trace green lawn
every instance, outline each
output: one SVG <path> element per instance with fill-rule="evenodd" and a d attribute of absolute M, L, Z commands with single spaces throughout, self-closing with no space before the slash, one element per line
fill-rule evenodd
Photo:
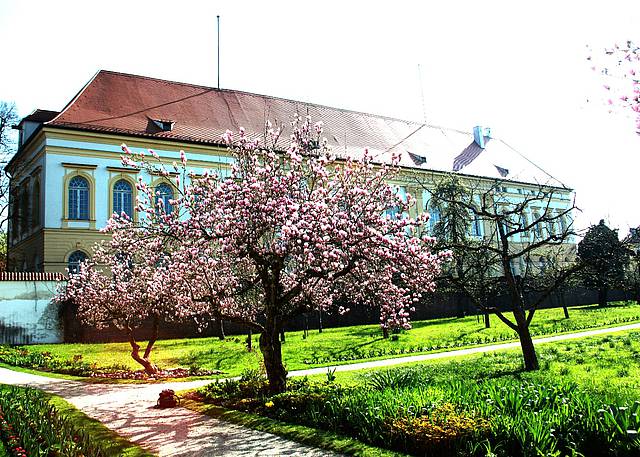
<path fill-rule="evenodd" d="M 482 381 L 493 379 L 509 379 L 551 384 L 574 383 L 581 388 L 608 401 L 634 401 L 640 398 L 640 331 L 632 330 L 609 335 L 588 337 L 581 339 L 539 344 L 536 348 L 540 364 L 540 370 L 531 372 L 522 371 L 521 349 L 515 349 L 458 357 L 451 357 L 424 362 L 397 365 L 393 369 L 401 369 L 419 366 L 429 373 L 429 379 L 435 384 L 462 379 Z M 365 369 L 356 371 L 336 372 L 336 382 L 345 386 L 357 386 L 362 384 L 371 373 L 387 370 L 373 369 Z M 326 381 L 326 374 L 309 376 L 310 381 Z"/>
<path fill-rule="evenodd" d="M 640 331 L 628 331 L 570 341 L 540 344 L 537 349 L 542 368 L 535 372 L 523 372 L 520 351 L 514 350 L 411 364 L 385 369 L 338 373 L 335 384 L 327 385 L 323 375 L 290 381 L 291 391 L 278 395 L 252 394 L 255 381 L 249 380 L 246 388 L 230 388 L 231 383 L 213 384 L 199 390 L 209 402 L 248 411 L 237 414 L 266 416 L 259 425 L 271 424 L 271 432 L 284 435 L 288 433 L 282 421 L 323 429 L 340 436 L 355 438 L 369 444 L 407 452 L 412 455 L 522 457 L 574 455 L 632 457 L 640 454 L 640 441 L 637 436 L 640 427 Z M 317 445 L 335 449 L 330 437 Z M 345 454 L 360 455 L 357 451 L 345 450 Z M 203 410 L 203 406 L 188 404 L 192 408 Z"/>
<path fill-rule="evenodd" d="M 413 329 L 383 340 L 379 327 L 372 325 L 327 329 L 321 333 L 311 330 L 307 339 L 303 339 L 302 332 L 288 332 L 283 347 L 283 354 L 288 369 L 292 370 L 350 362 L 364 358 L 371 359 L 391 357 L 407 353 L 420 353 L 517 339 L 515 333 L 492 315 L 492 328 L 485 329 L 483 323 L 474 316 L 463 318 L 453 318 L 414 322 Z M 157 342 L 153 354 L 154 361 L 164 368 L 183 367 L 195 367 L 224 371 L 226 376 L 239 375 L 245 368 L 258 368 L 261 360 L 260 351 L 248 352 L 244 344 L 245 336 L 230 336 L 224 341 L 213 338 L 166 340 Z M 561 309 L 550 309 L 538 311 L 532 324 L 532 332 L 536 335 L 571 332 L 590 328 L 611 326 L 640 321 L 640 305 L 617 304 L 606 308 L 599 308 L 593 306 L 570 308 L 570 319 L 565 319 Z M 102 366 L 118 364 L 136 369 L 140 367 L 130 358 L 128 342 L 105 344 L 72 344 L 38 345 L 26 347 L 31 351 L 48 351 L 63 358 L 71 359 L 74 355 L 81 354 L 84 361 Z M 254 348 L 258 347 L 257 336 L 254 336 Z"/>

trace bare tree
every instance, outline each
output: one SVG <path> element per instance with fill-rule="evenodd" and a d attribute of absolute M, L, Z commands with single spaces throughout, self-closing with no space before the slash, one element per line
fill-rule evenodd
<path fill-rule="evenodd" d="M 463 301 L 468 301 L 484 313 L 485 328 L 490 328 L 489 304 L 498 291 L 499 283 L 497 271 L 499 264 L 497 254 L 483 248 L 482 241 L 477 239 L 480 221 L 474 218 L 464 205 L 447 203 L 473 200 L 470 191 L 458 175 L 449 175 L 437 182 L 431 191 L 430 208 L 438 213 L 437 221 L 433 224 L 432 235 L 436 237 L 438 249 L 453 251 L 453 261 L 443 269 L 443 273 L 438 282 L 439 290 L 453 294 L 459 309 Z"/>
<path fill-rule="evenodd" d="M 530 301 L 525 299 L 526 288 L 524 279 L 536 270 L 541 271 L 546 268 L 546 253 L 555 248 L 563 249 L 570 257 L 574 248 L 571 237 L 575 235 L 572 224 L 572 212 L 577 209 L 574 202 L 563 200 L 569 190 L 545 184 L 516 184 L 521 191 L 515 192 L 513 183 L 505 180 L 491 180 L 466 177 L 464 192 L 440 192 L 432 202 L 442 207 L 457 208 L 456 214 L 467 214 L 471 224 L 481 223 L 483 230 L 470 240 L 460 236 L 455 240 L 451 235 L 446 243 L 461 259 L 457 260 L 451 280 L 470 297 L 475 297 L 475 304 L 486 312 L 495 313 L 498 318 L 517 333 L 520 341 L 526 370 L 536 370 L 539 366 L 529 327 L 538 308 L 562 283 L 573 272 L 569 268 L 547 282 Z M 501 286 L 508 296 L 508 310 L 512 315 L 511 319 L 502 309 L 482 301 L 481 296 L 487 296 L 487 287 L 493 290 Z M 417 177 L 418 185 L 432 193 L 439 188 Z M 485 283 L 485 291 L 481 290 L 481 283 Z M 445 180 L 455 179 L 449 176 Z"/>
<path fill-rule="evenodd" d="M 0 261 L 3 265 L 2 270 L 6 270 L 6 258 L 7 246 L 6 225 L 9 213 L 8 209 L 10 196 L 10 184 L 9 179 L 5 172 L 5 167 L 15 152 L 16 148 L 15 136 L 12 128 L 19 120 L 16 108 L 14 103 L 9 103 L 4 101 L 0 101 L 0 231 L 2 234 L 0 241 L 2 245 L 0 248 Z"/>
<path fill-rule="evenodd" d="M 569 253 L 564 245 L 551 247 L 545 251 L 544 255 L 545 263 L 537 268 L 527 268 L 522 275 L 523 287 L 526 293 L 525 297 L 543 294 L 548 297 L 551 293 L 555 294 L 560 305 L 563 309 L 564 315 L 566 319 L 570 318 L 566 297 L 566 290 L 576 287 L 579 283 L 579 274 L 584 265 L 574 260 L 574 253 Z M 530 261 L 527 265 L 531 265 Z"/>

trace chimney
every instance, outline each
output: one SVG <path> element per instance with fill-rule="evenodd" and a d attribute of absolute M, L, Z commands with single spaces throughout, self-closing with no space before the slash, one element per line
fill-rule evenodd
<path fill-rule="evenodd" d="M 484 149 L 486 145 L 486 140 L 491 139 L 491 130 L 489 127 L 475 126 L 473 129 L 474 140 L 477 145 Z"/>

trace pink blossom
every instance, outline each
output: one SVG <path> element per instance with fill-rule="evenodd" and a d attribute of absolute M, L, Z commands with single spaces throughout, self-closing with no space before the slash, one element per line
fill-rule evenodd
<path fill-rule="evenodd" d="M 434 252 L 434 238 L 416 236 L 427 216 L 414 219 L 381 217 L 385 210 L 396 207 L 407 213 L 415 204 L 414 197 L 403 201 L 388 183 L 400 172 L 397 166 L 374 167 L 373 158 L 366 149 L 359 159 L 348 157 L 338 160 L 319 138 L 322 124 L 311 124 L 309 117 L 294 123 L 288 153 L 277 152 L 274 145 L 247 140 L 243 129 L 237 140 L 229 130 L 223 136 L 234 161 L 230 177 L 225 179 L 209 176 L 180 182 L 180 177 L 188 175 L 186 154 L 181 153 L 181 163 L 174 165 L 179 172 L 175 198 L 170 201 L 173 211 L 169 212 L 153 188 L 140 180 L 137 209 L 144 215 L 137 223 L 115 216 L 107 224 L 113 237 L 108 250 L 100 251 L 70 284 L 68 295 L 81 302 L 85 318 L 97 323 L 114 309 L 118 309 L 117 325 L 124 325 L 141 313 L 165 313 L 175 316 L 189 316 L 203 322 L 209 315 L 241 322 L 269 338 L 276 329 L 274 325 L 311 310 L 346 313 L 345 301 L 352 306 L 368 306 L 378 309 L 382 328 L 410 328 L 409 312 L 424 294 L 434 290 L 441 263 L 451 255 L 447 252 Z M 135 278 L 117 262 L 115 253 L 127 252 L 136 259 Z M 134 154 L 134 164 L 141 168 L 149 167 L 143 156 Z M 99 263 L 110 265 L 112 272 L 107 274 L 95 266 Z M 124 290 L 114 294 L 113 288 Z"/>

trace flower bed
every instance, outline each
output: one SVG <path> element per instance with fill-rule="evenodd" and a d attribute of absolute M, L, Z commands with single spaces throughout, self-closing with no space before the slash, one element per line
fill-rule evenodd
<path fill-rule="evenodd" d="M 102 369 L 98 371 L 91 372 L 90 377 L 94 378 L 117 379 L 146 380 L 161 380 L 171 378 L 183 378 L 195 376 L 211 376 L 224 374 L 224 372 L 217 370 L 212 370 L 175 368 L 173 369 L 160 370 L 157 374 L 151 375 L 142 370 L 135 371 L 129 370 L 106 370 Z"/>
<path fill-rule="evenodd" d="M 48 402 L 46 395 L 37 390 L 13 386 L 0 386 L 0 438 L 12 457 L 24 457 L 41 456 L 52 457 L 63 456 L 67 457 L 102 456 L 114 455 L 109 451 L 109 446 L 102 443 L 96 443 L 87 435 L 68 421 L 55 407 Z"/>
<path fill-rule="evenodd" d="M 172 378 L 182 378 L 194 376 L 211 376 L 225 373 L 218 370 L 204 370 L 193 367 L 189 369 L 179 368 L 162 370 L 154 375 L 150 375 L 141 370 L 131 370 L 122 365 L 114 365 L 99 367 L 94 363 L 85 362 L 82 355 L 78 354 L 69 359 L 64 359 L 47 352 L 30 351 L 23 348 L 0 345 L 0 361 L 9 365 L 43 371 L 84 377 L 114 379 L 149 380 Z"/>

